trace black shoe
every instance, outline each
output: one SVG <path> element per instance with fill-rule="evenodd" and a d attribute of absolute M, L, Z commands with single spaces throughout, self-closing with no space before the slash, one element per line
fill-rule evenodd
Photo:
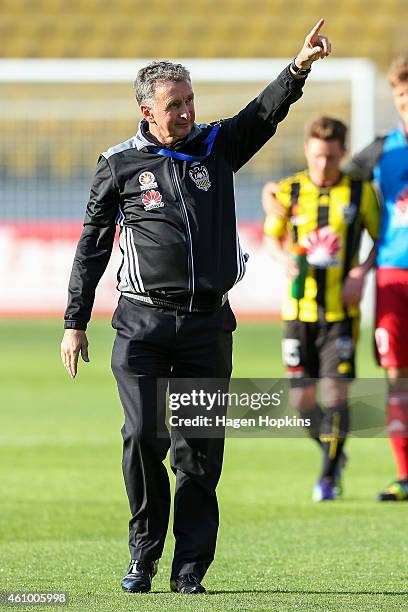
<path fill-rule="evenodd" d="M 408 480 L 404 479 L 405 480 L 397 480 L 392 483 L 384 490 L 377 494 L 376 499 L 378 501 L 392 501 L 396 502 L 403 501 L 408 501 Z"/>
<path fill-rule="evenodd" d="M 136 560 L 132 560 L 128 568 L 127 572 L 123 578 L 121 583 L 123 591 L 134 593 L 146 593 L 150 591 L 152 578 L 156 575 L 157 571 L 158 561 L 152 562 L 147 562 Z"/>
<path fill-rule="evenodd" d="M 202 586 L 195 575 L 191 573 L 186 574 L 180 574 L 177 578 L 170 581 L 170 585 L 171 591 L 186 594 L 197 594 L 206 592 L 205 588 Z"/>

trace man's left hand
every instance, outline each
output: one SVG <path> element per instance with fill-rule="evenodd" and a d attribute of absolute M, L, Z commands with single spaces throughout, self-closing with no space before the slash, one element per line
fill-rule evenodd
<path fill-rule="evenodd" d="M 357 306 L 361 300 L 363 292 L 365 275 L 366 273 L 363 266 L 356 266 L 350 270 L 344 281 L 342 292 L 342 301 L 345 306 Z"/>
<path fill-rule="evenodd" d="M 296 66 L 301 69 L 309 69 L 313 62 L 319 59 L 327 57 L 331 52 L 331 43 L 327 37 L 319 35 L 320 30 L 324 24 L 324 19 L 320 19 L 311 31 L 306 37 L 302 48 L 295 59 Z"/>

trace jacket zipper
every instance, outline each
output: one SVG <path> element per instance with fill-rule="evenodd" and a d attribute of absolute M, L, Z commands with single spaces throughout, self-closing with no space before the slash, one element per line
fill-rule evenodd
<path fill-rule="evenodd" d="M 188 311 L 192 312 L 192 307 L 195 287 L 194 282 L 194 267 L 192 243 L 192 238 L 187 209 L 182 192 L 180 181 L 176 164 L 173 158 L 170 158 L 170 167 L 171 167 L 173 176 L 175 189 L 179 199 L 179 205 L 186 229 L 186 234 L 188 246 L 188 260 L 189 282 L 189 288 L 191 292 L 191 295 L 188 306 Z"/>

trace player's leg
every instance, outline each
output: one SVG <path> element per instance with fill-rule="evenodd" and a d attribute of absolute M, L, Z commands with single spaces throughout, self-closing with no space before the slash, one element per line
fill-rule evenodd
<path fill-rule="evenodd" d="M 316 395 L 316 383 L 318 363 L 318 357 L 315 345 L 315 340 L 317 324 L 298 321 L 285 321 L 284 338 L 282 342 L 282 357 L 290 387 L 289 400 L 292 407 L 297 410 L 301 417 L 309 420 L 310 424 L 307 428 L 310 436 L 321 447 L 320 438 L 319 440 L 321 422 L 323 414 Z"/>
<path fill-rule="evenodd" d="M 325 323 L 321 325 L 317 342 L 319 353 L 321 384 L 320 388 L 323 413 L 320 434 L 324 455 L 322 470 L 318 485 L 315 490 L 315 500 L 320 501 L 319 487 L 324 494 L 322 499 L 334 499 L 341 490 L 341 469 L 345 462 L 344 448 L 349 428 L 348 386 L 350 381 L 355 377 L 355 352 L 357 343 L 359 322 L 357 318 L 349 319 L 333 323 Z"/>
<path fill-rule="evenodd" d="M 408 501 L 408 368 L 390 368 L 386 370 L 387 374 L 388 384 L 387 417 L 387 429 L 388 435 L 395 459 L 397 470 L 397 479 L 378 494 L 376 499 L 379 501 Z"/>
<path fill-rule="evenodd" d="M 349 381 L 330 378 L 324 378 L 321 382 L 321 395 L 324 406 L 320 435 L 324 456 L 322 469 L 319 482 L 321 486 L 325 487 L 328 492 L 332 490 L 333 498 L 339 495 L 338 487 L 341 487 L 339 475 L 339 465 L 345 461 L 344 447 L 349 428 L 348 388 L 349 386 Z M 316 493 L 316 498 L 320 496 Z"/>
<path fill-rule="evenodd" d="M 285 327 L 285 337 L 283 341 L 283 357 L 290 386 L 290 403 L 299 413 L 302 418 L 310 420 L 309 434 L 317 443 L 322 452 L 323 471 L 326 464 L 326 451 L 325 444 L 320 438 L 324 416 L 324 412 L 317 400 L 316 388 L 319 371 L 319 352 L 318 341 L 320 336 L 321 322 L 309 323 L 298 321 L 288 321 Z M 313 499 L 320 501 L 328 499 L 334 499 L 336 492 L 335 483 L 320 479 L 313 490 Z"/>
<path fill-rule="evenodd" d="M 408 309 L 408 271 L 395 269 L 378 269 L 377 274 L 377 292 L 376 325 L 375 336 L 378 362 L 386 369 L 388 384 L 387 417 L 387 429 L 397 468 L 397 480 L 376 496 L 378 501 L 403 501 L 408 500 L 408 333 L 405 320 Z"/>
<path fill-rule="evenodd" d="M 307 429 L 310 436 L 321 448 L 320 434 L 320 430 L 323 413 L 321 407 L 317 401 L 316 384 L 311 382 L 311 379 L 306 379 L 302 385 L 302 381 L 291 381 L 291 387 L 289 393 L 289 397 L 290 405 L 299 413 L 300 417 L 306 420 L 307 419 L 310 424 Z"/>
<path fill-rule="evenodd" d="M 170 505 L 170 491 L 168 475 L 163 462 L 170 445 L 169 436 L 158 437 L 158 419 L 162 419 L 160 430 L 165 432 L 164 415 L 165 389 L 162 390 L 162 405 L 159 405 L 158 396 L 157 378 L 168 378 L 170 374 L 170 360 L 168 346 L 174 343 L 175 326 L 172 322 L 173 314 L 133 303 L 121 298 L 112 323 L 117 332 L 112 355 L 112 367 L 117 383 L 120 397 L 124 411 L 125 421 L 122 429 L 123 443 L 123 472 L 131 513 L 129 525 L 129 548 L 132 562 L 122 582 L 122 589 L 132 592 L 144 592 L 150 590 L 151 579 L 155 573 L 157 560 L 161 557 L 168 525 Z"/>
<path fill-rule="evenodd" d="M 174 503 L 174 525 L 175 547 L 171 578 L 171 589 L 189 593 L 183 589 L 196 588 L 194 582 L 200 583 L 214 557 L 219 521 L 216 487 L 221 474 L 224 446 L 224 427 L 212 427 L 187 431 L 180 428 L 172 428 L 171 466 L 176 476 L 176 487 Z M 189 387 L 189 382 L 183 383 L 182 379 L 197 380 L 197 386 L 210 392 L 216 390 L 227 392 L 232 369 L 232 333 L 236 326 L 235 318 L 228 303 L 215 313 L 205 314 L 196 313 L 178 316 L 178 331 L 171 384 L 171 390 Z M 226 412 L 226 406 L 221 405 L 211 410 L 210 416 Z M 206 411 L 196 407 L 194 414 L 210 415 Z"/>

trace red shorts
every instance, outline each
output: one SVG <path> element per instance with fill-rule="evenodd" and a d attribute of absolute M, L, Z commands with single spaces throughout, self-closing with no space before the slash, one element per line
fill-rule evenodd
<path fill-rule="evenodd" d="M 377 273 L 376 313 L 375 338 L 378 363 L 385 368 L 408 368 L 408 269 L 378 268 Z"/>

